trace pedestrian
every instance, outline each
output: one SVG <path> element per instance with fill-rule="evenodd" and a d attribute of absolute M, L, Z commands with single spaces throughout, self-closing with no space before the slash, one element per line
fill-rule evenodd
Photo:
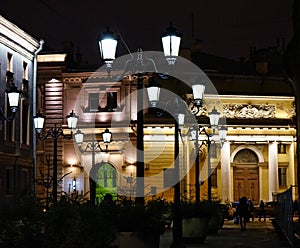
<path fill-rule="evenodd" d="M 254 206 L 251 200 L 249 198 L 248 200 L 248 205 L 249 217 L 249 221 L 251 217 L 253 223 L 254 219 Z"/>
<path fill-rule="evenodd" d="M 261 221 L 262 215 L 264 217 L 264 221 L 266 221 L 265 208 L 264 210 L 265 206 L 264 201 L 262 200 L 260 201 L 259 210 L 259 221 Z"/>
<path fill-rule="evenodd" d="M 241 231 L 246 231 L 246 225 L 248 221 L 249 217 L 249 213 L 247 201 L 247 197 L 244 196 L 240 198 L 239 203 L 237 207 L 237 212 L 239 217 L 241 229 Z"/>

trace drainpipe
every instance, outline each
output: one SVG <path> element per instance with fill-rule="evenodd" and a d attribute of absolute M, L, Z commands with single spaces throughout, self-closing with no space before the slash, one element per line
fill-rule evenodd
<path fill-rule="evenodd" d="M 45 41 L 41 39 L 40 42 L 40 46 L 36 51 L 34 54 L 33 76 L 32 97 L 32 113 L 34 117 L 36 114 L 36 94 L 37 76 L 37 57 L 38 53 L 42 50 L 44 42 Z M 34 123 L 33 123 L 32 127 L 33 141 L 32 139 L 33 153 L 33 171 L 34 189 L 34 195 L 36 195 L 36 183 L 37 185 L 36 176 L 36 133 L 34 125 Z"/>

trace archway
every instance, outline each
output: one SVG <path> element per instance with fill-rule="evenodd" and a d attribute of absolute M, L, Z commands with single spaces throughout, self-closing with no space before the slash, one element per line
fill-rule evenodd
<path fill-rule="evenodd" d="M 90 175 L 89 179 L 90 183 L 90 201 L 95 204 L 98 205 L 102 200 L 104 196 L 108 193 L 112 194 L 114 199 L 117 197 L 117 186 L 118 188 L 117 181 L 118 183 L 117 171 L 114 166 L 107 162 L 102 162 L 93 166 L 90 172 Z"/>
<path fill-rule="evenodd" d="M 250 199 L 254 204 L 258 204 L 259 198 L 259 177 L 258 162 L 258 158 L 255 152 L 250 149 L 246 148 L 237 152 L 234 157 L 233 162 L 234 166 L 233 173 L 234 200 L 234 201 L 238 201 L 240 197 L 245 196 Z"/>

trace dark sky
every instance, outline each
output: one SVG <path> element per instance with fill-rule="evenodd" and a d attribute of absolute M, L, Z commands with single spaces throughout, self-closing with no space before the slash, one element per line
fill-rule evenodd
<path fill-rule="evenodd" d="M 16 0 L 1 0 L 0 7 L 0 14 L 23 29 L 38 40 L 43 39 L 46 45 L 58 51 L 62 50 L 62 41 L 73 41 L 76 51 L 79 47 L 84 59 L 91 63 L 100 63 L 97 38 L 107 27 L 121 35 L 124 42 L 119 42 L 119 55 L 123 55 L 126 51 L 125 42 L 132 53 L 140 47 L 145 51 L 162 51 L 160 36 L 171 21 L 179 32 L 183 33 L 182 47 L 190 47 L 194 37 L 203 40 L 203 51 L 209 53 L 230 58 L 248 57 L 251 45 L 258 49 L 276 45 L 277 37 L 284 38 L 287 45 L 292 37 L 292 8 L 293 0 L 193 0 L 176 1 L 164 0 L 139 1 L 133 0 L 121 1 L 107 0 L 103 1 L 81 0 L 28 0 L 24 1 Z"/>

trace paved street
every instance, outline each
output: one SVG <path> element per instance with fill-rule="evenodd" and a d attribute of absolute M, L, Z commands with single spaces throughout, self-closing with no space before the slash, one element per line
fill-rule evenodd
<path fill-rule="evenodd" d="M 224 248 L 228 247 L 232 248 L 237 247 L 241 247 L 274 248 L 285 247 L 280 245 L 280 241 L 273 226 L 271 221 L 267 219 L 267 222 L 259 222 L 256 218 L 255 221 L 247 224 L 247 232 L 241 232 L 239 225 L 234 224 L 233 221 L 225 221 L 225 223 L 222 230 L 221 230 L 215 235 L 208 235 L 204 243 L 205 244 L 190 245 L 186 245 L 187 248 L 206 247 L 220 247 Z M 164 248 L 169 247 L 172 240 L 172 232 L 168 231 L 161 237 L 160 248 Z"/>

